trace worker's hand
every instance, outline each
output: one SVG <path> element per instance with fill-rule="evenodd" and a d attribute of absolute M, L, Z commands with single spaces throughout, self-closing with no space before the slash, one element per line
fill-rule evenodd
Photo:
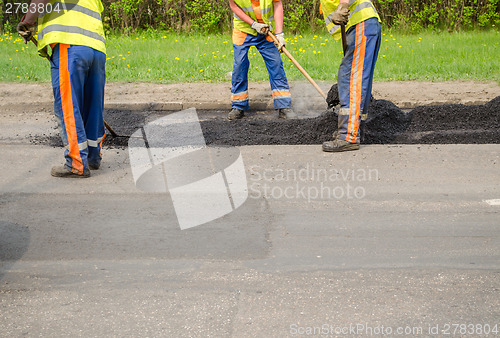
<path fill-rule="evenodd" d="M 23 39 L 25 44 L 27 44 L 31 39 L 34 33 L 35 29 L 35 23 L 24 21 L 25 20 L 25 16 L 24 15 L 21 21 L 17 26 L 17 32 L 20 34 Z"/>
<path fill-rule="evenodd" d="M 45 46 L 45 47 L 39 50 L 38 52 L 39 56 L 45 58 L 49 59 L 48 46 Z"/>
<path fill-rule="evenodd" d="M 270 26 L 266 24 L 262 23 L 257 23 L 259 22 L 254 21 L 251 26 L 252 29 L 256 30 L 258 34 L 267 35 L 270 29 Z"/>
<path fill-rule="evenodd" d="M 332 13 L 332 22 L 337 25 L 343 25 L 347 24 L 349 17 L 349 4 L 347 3 L 340 3 L 336 10 Z"/>
<path fill-rule="evenodd" d="M 283 47 L 284 47 L 286 43 L 284 35 L 284 33 L 279 33 L 275 35 L 277 40 L 277 42 L 274 42 L 275 45 L 277 49 L 281 52 Z"/>

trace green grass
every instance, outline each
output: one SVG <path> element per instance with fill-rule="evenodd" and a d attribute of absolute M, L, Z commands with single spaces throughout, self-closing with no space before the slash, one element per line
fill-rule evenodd
<path fill-rule="evenodd" d="M 107 81 L 148 82 L 168 83 L 179 82 L 219 82 L 228 81 L 225 74 L 232 71 L 233 57 L 231 35 L 190 35 L 164 34 L 154 35 L 150 33 L 130 36 L 121 36 L 113 35 L 108 37 Z M 393 33 L 385 33 L 382 37 L 382 43 L 375 73 L 375 81 L 407 80 L 428 81 L 470 80 L 500 82 L 500 33 L 496 31 L 478 32 L 460 33 L 436 33 L 428 32 L 417 35 L 404 35 Z M 342 57 L 341 41 L 335 41 L 325 33 L 324 35 L 307 34 L 288 37 L 287 48 L 315 80 L 335 80 L 338 67 Z M 33 45 L 24 45 L 21 39 L 15 34 L 5 34 L 0 37 L 0 65 L 1 69 L 0 82 L 50 82 L 50 71 L 47 61 L 39 57 Z M 249 56 L 251 63 L 249 75 L 251 81 L 268 81 L 268 76 L 264 62 L 256 49 L 252 48 Z M 283 59 L 289 80 L 305 80 L 302 75 L 283 54 Z"/>

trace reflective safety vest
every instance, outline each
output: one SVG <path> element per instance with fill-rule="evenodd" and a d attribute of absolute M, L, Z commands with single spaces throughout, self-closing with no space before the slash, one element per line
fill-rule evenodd
<path fill-rule="evenodd" d="M 59 43 L 87 46 L 99 51 L 106 53 L 106 41 L 101 16 L 103 10 L 103 6 L 100 0 L 51 0 L 50 3 L 46 8 L 46 13 L 41 14 L 38 19 L 38 48 L 39 50 L 50 44 Z"/>
<path fill-rule="evenodd" d="M 258 1 L 246 0 L 235 0 L 235 3 L 249 16 L 255 21 L 262 22 L 267 24 L 271 26 L 274 31 L 274 27 L 275 29 L 274 17 L 273 0 L 262 0 Z M 241 31 L 255 36 L 259 34 L 247 23 L 242 20 L 235 14 L 234 15 L 233 24 L 234 28 Z M 256 5 L 257 2 L 260 5 Z"/>
<path fill-rule="evenodd" d="M 370 0 L 349 0 L 349 20 L 346 26 L 346 32 L 351 27 L 370 18 L 375 17 L 381 22 L 380 18 L 375 8 Z M 339 5 L 340 0 L 321 0 L 321 6 L 325 20 L 325 22 L 328 32 L 337 40 L 341 39 L 341 32 L 340 25 L 336 25 L 333 23 L 331 18 L 333 13 Z"/>

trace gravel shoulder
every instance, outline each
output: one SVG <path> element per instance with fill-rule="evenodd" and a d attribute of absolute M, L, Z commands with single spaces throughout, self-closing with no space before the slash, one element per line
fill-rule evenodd
<path fill-rule="evenodd" d="M 105 103 L 107 109 L 164 110 L 180 110 L 190 107 L 195 107 L 199 109 L 230 109 L 230 83 L 186 83 L 164 84 L 138 83 L 107 83 Z M 412 108 L 422 105 L 453 104 L 483 104 L 500 95 L 500 84 L 492 82 L 458 81 L 446 82 L 378 82 L 374 83 L 373 94 L 376 99 L 384 99 L 392 102 L 401 108 Z M 0 111 L 4 111 L 52 109 L 52 91 L 50 83 L 25 84 L 21 83 L 0 83 Z M 325 105 L 324 100 L 308 82 L 294 82 L 290 84 L 295 110 L 322 109 Z M 272 100 L 269 82 L 252 82 L 249 89 L 251 109 L 262 110 L 272 109 Z M 319 86 L 326 93 L 334 82 L 319 82 Z M 23 92 L 22 99 L 19 94 Z"/>

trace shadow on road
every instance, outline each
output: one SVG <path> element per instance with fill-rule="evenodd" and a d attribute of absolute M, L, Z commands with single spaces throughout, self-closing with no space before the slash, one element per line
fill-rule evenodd
<path fill-rule="evenodd" d="M 0 221 L 0 280 L 1 280 L 10 267 L 18 260 L 22 257 L 27 250 L 30 242 L 30 235 L 28 227 L 4 221 Z"/>

